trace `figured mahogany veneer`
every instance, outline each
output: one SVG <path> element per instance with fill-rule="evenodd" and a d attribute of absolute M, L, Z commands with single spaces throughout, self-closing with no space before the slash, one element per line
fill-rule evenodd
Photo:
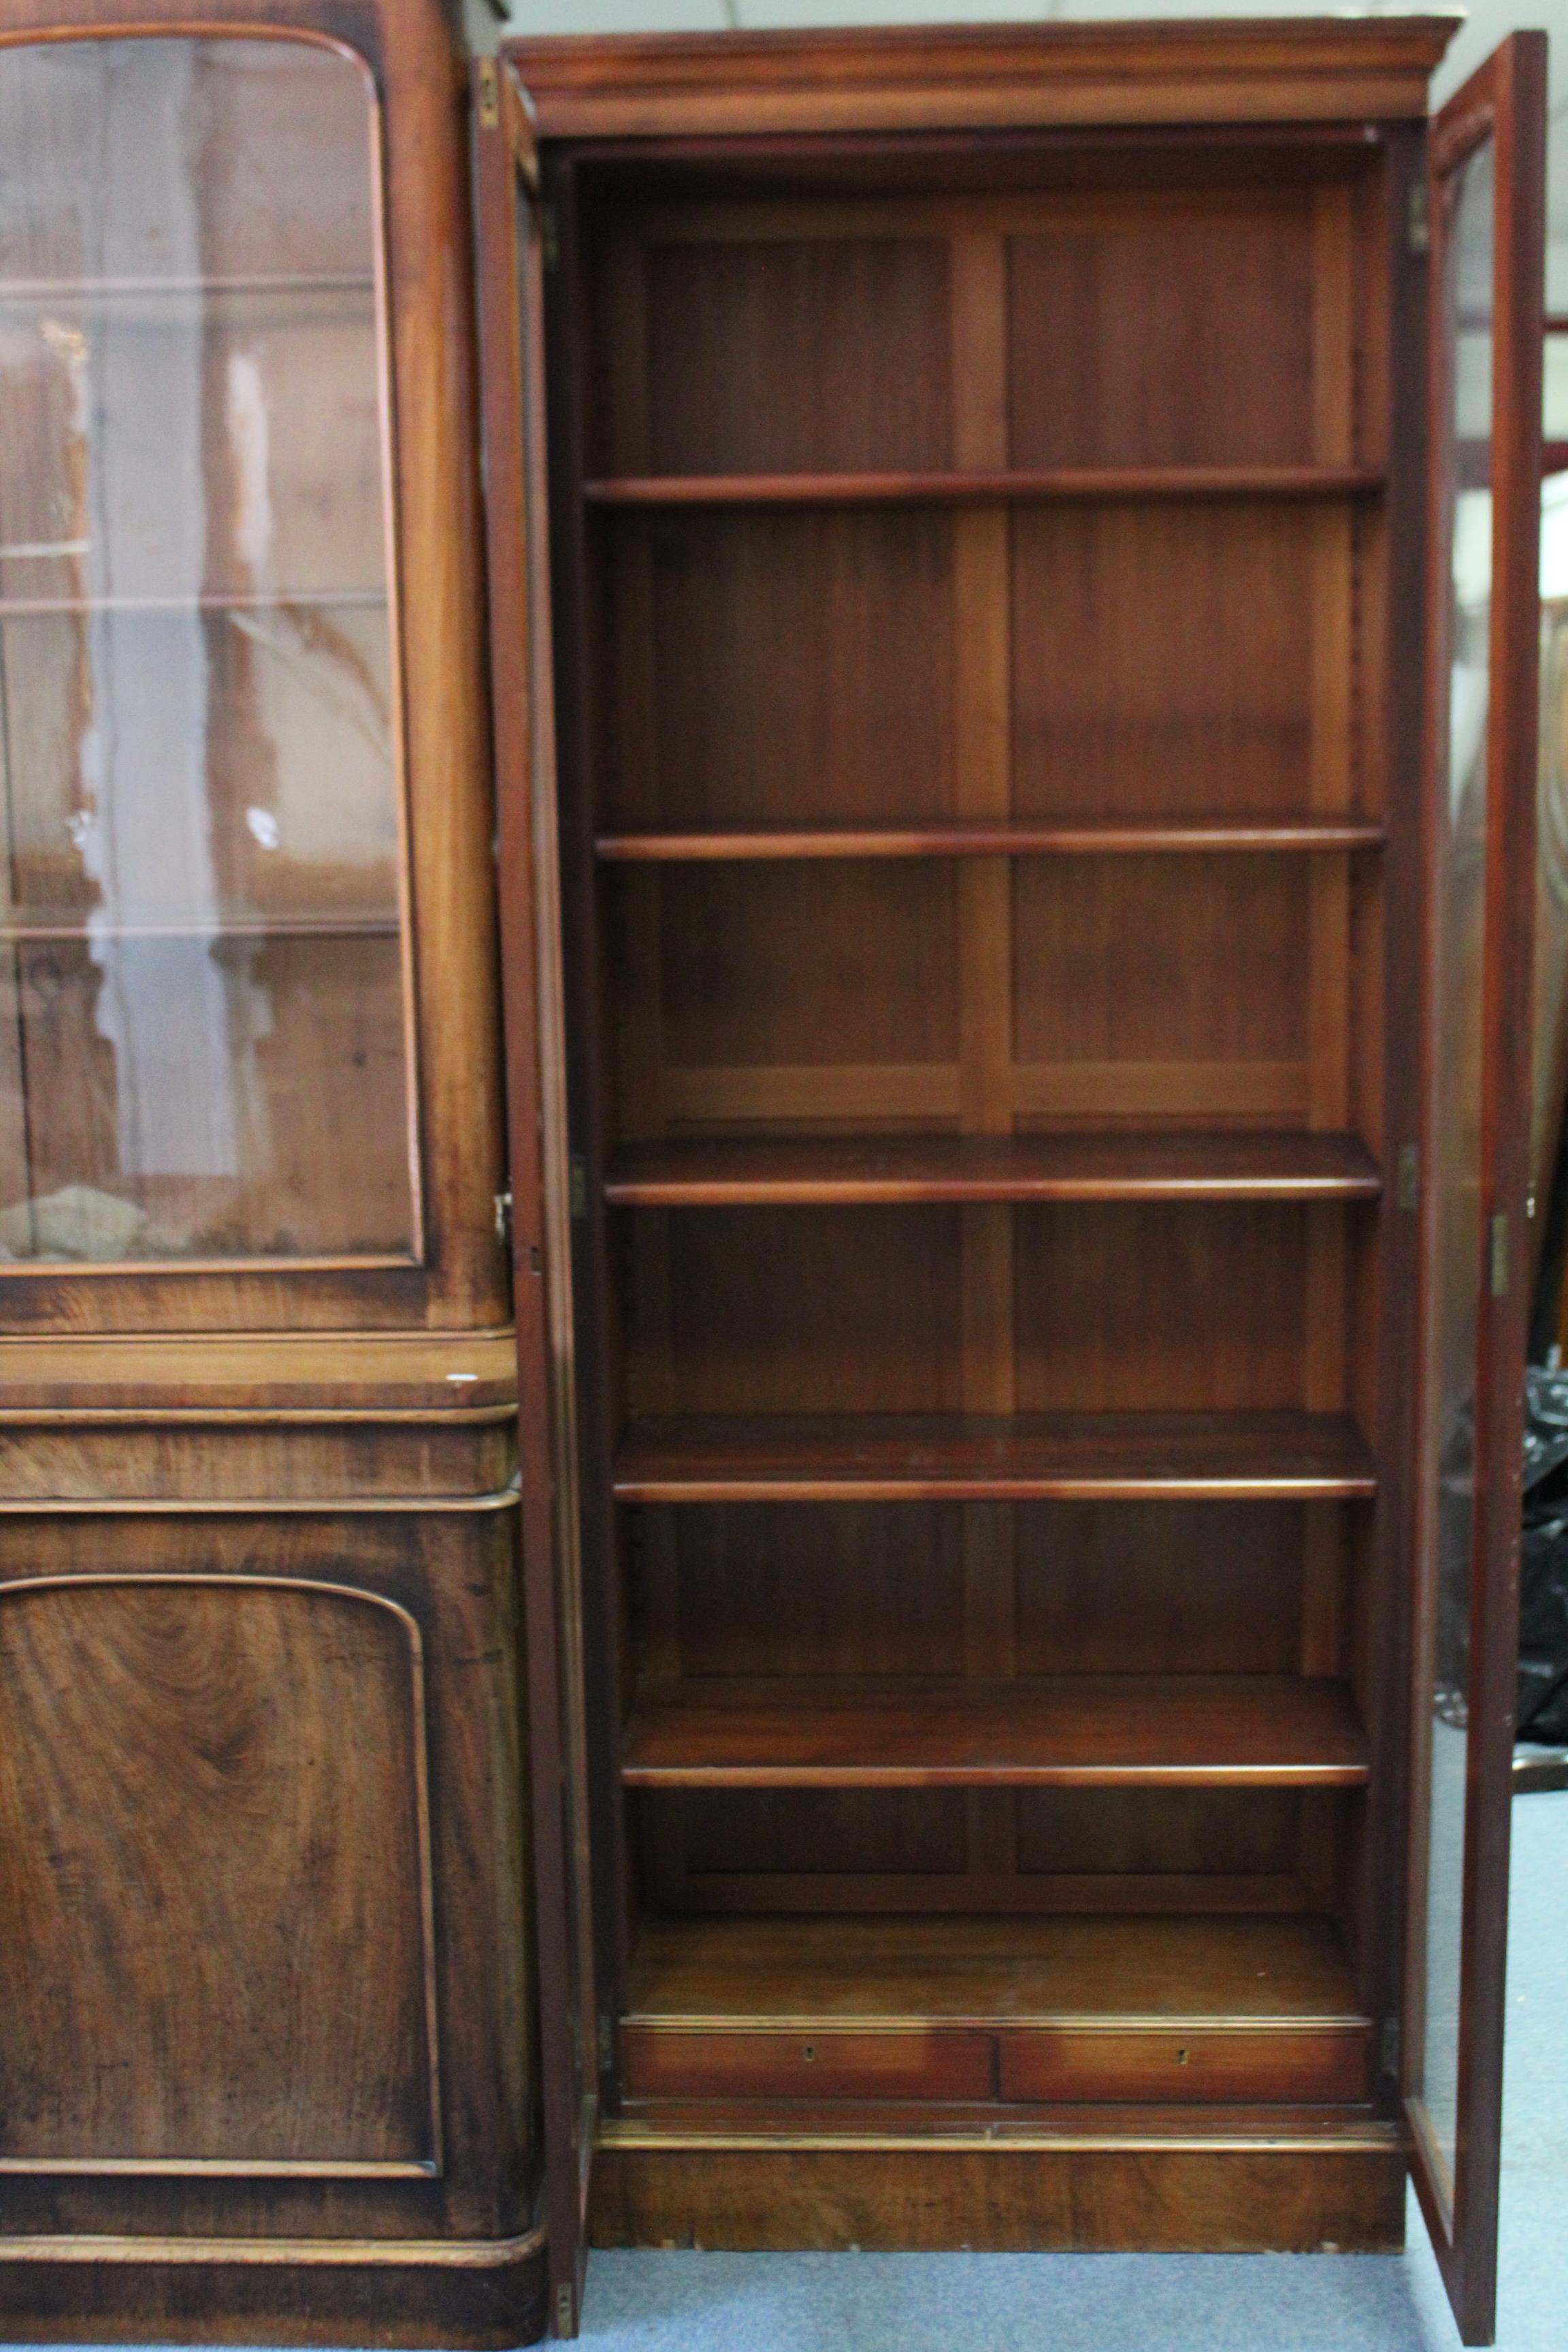
<path fill-rule="evenodd" d="M 1368 1780 L 1367 1745 L 1347 1686 L 1333 1681 L 1278 1676 L 1084 1676 L 1024 1680 L 727 1679 L 643 1685 L 623 1737 L 622 1777 L 627 1787 L 859 1788 L 1223 1786 L 1355 1787 Z"/>
<path fill-rule="evenodd" d="M 1214 1497 L 1346 1498 L 1370 1496 L 1376 1486 L 1374 1465 L 1354 1422 L 1346 1415 L 1279 1412 L 1047 1414 L 1007 1416 L 868 1415 L 832 1419 L 795 1416 L 650 1420 L 631 1424 L 616 1459 L 613 1491 L 621 1503 L 662 1502 Z"/>
<path fill-rule="evenodd" d="M 1355 1136 L 1306 1133 L 1143 1133 L 1133 1131 L 998 1137 L 973 1136 L 682 1139 L 623 1146 L 613 1157 L 605 1178 L 605 1201 L 617 1207 L 1122 1200 L 1374 1200 L 1382 1188 L 1379 1169 Z"/>

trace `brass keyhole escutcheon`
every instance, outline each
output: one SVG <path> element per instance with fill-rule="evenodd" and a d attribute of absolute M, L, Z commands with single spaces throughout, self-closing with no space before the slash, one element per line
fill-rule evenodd
<path fill-rule="evenodd" d="M 808 2062 L 814 2061 L 816 2055 L 815 2045 L 808 2044 L 804 2046 L 804 2059 Z"/>
<path fill-rule="evenodd" d="M 1178 2065 L 1184 2066 L 1188 2063 L 1189 2054 L 1187 2048 L 1179 2048 L 1176 2053 L 1176 2062 Z"/>

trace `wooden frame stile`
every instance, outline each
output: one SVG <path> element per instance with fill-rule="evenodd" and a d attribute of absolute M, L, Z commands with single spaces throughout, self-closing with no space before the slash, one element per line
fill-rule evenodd
<path fill-rule="evenodd" d="M 577 2335 L 586 2251 L 586 2199 L 596 2119 L 597 2032 L 588 1846 L 572 1283 L 571 1198 L 561 968 L 542 340 L 542 302 L 537 155 L 523 95 L 509 69 L 486 58 L 475 66 L 476 177 L 479 226 L 482 385 L 509 1115 L 512 1159 L 511 1228 L 519 1372 L 519 1431 L 542 2081 L 546 2152 L 544 2194 L 552 2326 L 563 2338 Z"/>
<path fill-rule="evenodd" d="M 1435 1414 L 1427 1408 L 1417 1459 L 1412 1816 L 1405 2071 L 1414 2179 L 1464 2342 L 1494 2341 L 1512 1744 L 1518 1633 L 1523 1360 L 1530 1304 L 1525 1241 L 1530 1149 L 1531 943 L 1535 893 L 1537 620 L 1541 457 L 1546 39 L 1529 32 L 1510 37 L 1435 119 L 1432 138 L 1431 445 L 1426 752 L 1427 919 L 1437 932 L 1439 811 L 1448 792 L 1450 515 L 1443 445 L 1453 399 L 1453 326 L 1445 288 L 1457 172 L 1489 138 L 1496 150 L 1490 483 L 1492 528 L 1486 766 L 1486 881 L 1479 1213 L 1483 1235 L 1477 1341 L 1458 2040 L 1457 2134 L 1451 2194 L 1423 2093 L 1431 1718 L 1429 1653 L 1436 1537 Z M 1423 1387 L 1430 1395 L 1436 1375 L 1436 975 L 1441 937 L 1427 939 L 1424 1024 Z"/>

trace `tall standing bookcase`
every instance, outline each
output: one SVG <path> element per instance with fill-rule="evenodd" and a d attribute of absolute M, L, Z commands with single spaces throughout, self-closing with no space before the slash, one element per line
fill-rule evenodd
<path fill-rule="evenodd" d="M 506 956 L 513 987 L 514 1177 L 541 1204 L 532 1263 L 554 1276 L 558 1546 L 532 1567 L 532 1632 L 554 1721 L 535 1733 L 542 1969 L 576 2025 L 556 2039 L 551 2233 L 559 2325 L 574 2325 L 580 2245 L 1382 2246 L 1400 2238 L 1408 2134 L 1468 2328 L 1486 2326 L 1484 2116 L 1497 1843 L 1473 1797 L 1461 2036 L 1452 1741 L 1497 1780 L 1492 1700 L 1506 1640 L 1522 1192 L 1517 1056 L 1530 772 L 1509 694 L 1531 692 L 1525 504 L 1540 43 L 1511 46 L 1428 132 L 1426 86 L 1447 28 L 1425 24 L 515 43 L 480 71 L 479 152 Z M 1433 242 L 1441 275 L 1429 384 L 1425 302 Z"/>

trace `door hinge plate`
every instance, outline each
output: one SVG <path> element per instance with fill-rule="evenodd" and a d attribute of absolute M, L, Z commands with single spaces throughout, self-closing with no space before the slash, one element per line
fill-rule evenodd
<path fill-rule="evenodd" d="M 1493 1297 L 1501 1298 L 1508 1295 L 1510 1285 L 1510 1244 L 1509 1219 L 1506 1213 L 1500 1213 L 1491 1217 L 1489 1228 L 1489 1286 Z"/>
<path fill-rule="evenodd" d="M 555 2326 L 557 2335 L 566 2339 L 576 2336 L 575 2295 L 572 2283 L 563 2282 L 556 2287 L 555 2303 Z"/>
<path fill-rule="evenodd" d="M 1388 2016 L 1383 2021 L 1379 2040 L 1379 2056 L 1380 2073 L 1384 2076 L 1397 2076 L 1400 2063 L 1401 2037 L 1400 2022 L 1397 2017 Z"/>
<path fill-rule="evenodd" d="M 553 205 L 541 202 L 537 208 L 537 225 L 542 265 L 547 270 L 553 270 L 559 265 L 560 247 L 558 215 Z"/>
<path fill-rule="evenodd" d="M 509 1188 L 494 1194 L 494 1223 L 497 1240 L 504 1247 L 510 1244 L 513 1228 L 513 1193 Z"/>
<path fill-rule="evenodd" d="M 601 2071 L 608 2071 L 614 2063 L 615 2041 L 613 2020 L 607 2015 L 601 2015 L 597 2021 L 597 2057 Z"/>
<path fill-rule="evenodd" d="M 496 60 L 490 57 L 479 59 L 478 69 L 478 110 L 479 127 L 485 130 L 496 130 L 500 122 L 499 72 Z"/>

